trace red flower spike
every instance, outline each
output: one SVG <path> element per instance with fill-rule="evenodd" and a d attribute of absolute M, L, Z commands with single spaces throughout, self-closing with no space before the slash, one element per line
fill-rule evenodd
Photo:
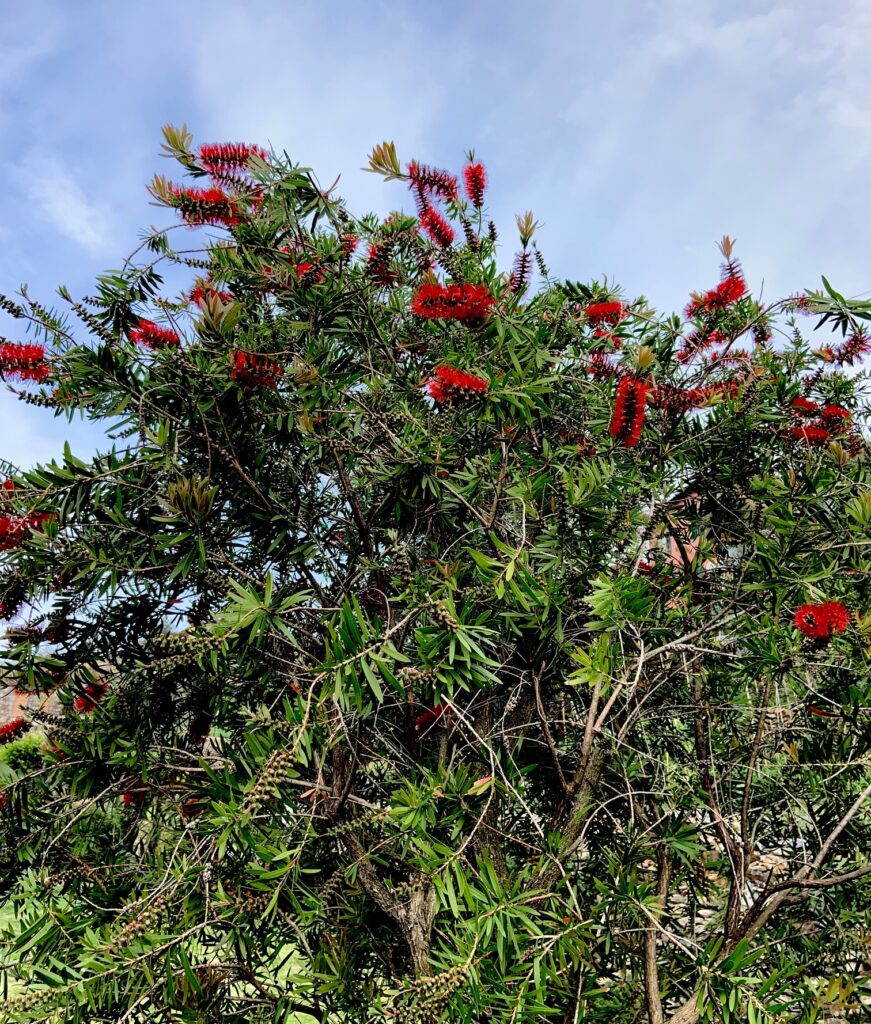
<path fill-rule="evenodd" d="M 210 225 L 230 227 L 240 224 L 240 213 L 237 201 L 218 187 L 206 189 L 183 187 L 172 185 L 171 191 L 176 200 L 174 204 L 179 211 L 184 221 L 190 226 Z"/>
<path fill-rule="evenodd" d="M 475 208 L 480 210 L 483 205 L 486 182 L 486 173 L 484 165 L 480 163 L 466 165 L 463 174 L 466 195 Z"/>
<path fill-rule="evenodd" d="M 217 176 L 245 170 L 251 156 L 255 155 L 265 160 L 267 156 L 266 151 L 258 146 L 236 143 L 203 144 L 199 151 L 199 163 L 210 175 Z"/>
<path fill-rule="evenodd" d="M 594 327 L 604 324 L 612 326 L 618 325 L 626 316 L 626 308 L 621 302 L 601 302 L 588 305 L 584 311 L 587 322 Z"/>
<path fill-rule="evenodd" d="M 794 625 L 805 635 L 813 639 L 828 640 L 833 634 L 845 632 L 850 623 L 850 612 L 841 602 L 825 602 L 819 605 L 805 604 L 801 605 L 795 612 L 793 618 Z"/>
<path fill-rule="evenodd" d="M 727 337 L 720 332 L 715 330 L 695 331 L 684 339 L 681 347 L 677 353 L 677 360 L 684 364 L 688 363 L 697 355 L 713 347 L 726 341 Z"/>
<path fill-rule="evenodd" d="M 413 298 L 411 304 L 412 311 L 419 316 L 429 319 L 453 319 L 468 323 L 482 321 L 495 301 L 486 286 L 464 283 L 447 286 L 436 284 L 423 284 Z"/>
<path fill-rule="evenodd" d="M 84 692 L 76 697 L 74 703 L 74 707 L 76 711 L 82 714 L 89 714 L 93 712 L 105 695 L 108 689 L 107 684 L 89 684 L 84 685 Z"/>
<path fill-rule="evenodd" d="M 509 286 L 513 294 L 520 295 L 525 291 L 528 284 L 532 265 L 532 255 L 528 250 L 524 249 L 519 252 L 515 257 L 512 271 L 509 278 Z"/>
<path fill-rule="evenodd" d="M 693 319 L 702 314 L 708 314 L 724 310 L 744 296 L 747 292 L 747 284 L 740 275 L 729 275 L 719 285 L 701 295 L 694 294 L 691 301 L 686 308 L 685 313 L 687 319 Z"/>
<path fill-rule="evenodd" d="M 825 346 L 818 350 L 818 354 L 827 362 L 837 365 L 853 365 L 857 360 L 861 360 L 871 349 L 871 340 L 861 331 L 859 331 L 837 347 Z"/>
<path fill-rule="evenodd" d="M 226 304 L 233 301 L 233 297 L 229 292 L 221 290 L 217 290 L 207 283 L 198 283 L 192 290 L 189 296 L 189 302 L 198 305 L 208 299 L 217 299 Z"/>
<path fill-rule="evenodd" d="M 359 240 L 357 236 L 351 233 L 346 233 L 341 236 L 341 248 L 342 254 L 345 259 L 349 259 L 356 250 Z"/>
<path fill-rule="evenodd" d="M 445 715 L 446 709 L 444 705 L 440 703 L 431 708 L 424 711 L 415 718 L 415 730 L 421 732 L 437 722 Z"/>
<path fill-rule="evenodd" d="M 294 267 L 297 278 L 305 284 L 316 284 L 322 282 L 324 278 L 323 272 L 312 261 L 304 261 Z"/>
<path fill-rule="evenodd" d="M 819 409 L 819 405 L 803 396 L 797 396 L 790 404 L 791 409 L 800 415 L 813 415 L 817 413 Z"/>
<path fill-rule="evenodd" d="M 445 218 L 437 211 L 431 208 L 426 208 L 420 216 L 420 224 L 434 243 L 440 248 L 446 248 L 453 244 L 455 236 L 454 230 Z"/>
<path fill-rule="evenodd" d="M 797 426 L 791 429 L 791 433 L 792 437 L 798 440 L 805 441 L 809 446 L 818 447 L 825 445 L 831 438 L 831 431 L 824 427 L 814 424 L 805 426 Z"/>
<path fill-rule="evenodd" d="M 645 415 L 648 383 L 633 376 L 625 376 L 618 382 L 615 405 L 609 431 L 624 447 L 633 447 L 639 443 Z"/>
<path fill-rule="evenodd" d="M 276 389 L 279 381 L 284 373 L 281 366 L 275 361 L 268 357 L 258 353 L 243 351 L 236 351 L 231 354 L 231 362 L 230 379 L 237 381 L 244 387 L 254 386 L 267 389 Z"/>
<path fill-rule="evenodd" d="M 820 423 L 830 430 L 833 433 L 840 433 L 847 429 L 851 418 L 851 413 L 846 409 L 838 405 L 832 404 L 826 404 L 820 412 Z"/>
<path fill-rule="evenodd" d="M 129 339 L 133 342 L 144 346 L 153 351 L 176 347 L 180 344 L 180 339 L 177 333 L 169 328 L 163 327 L 147 319 L 140 318 L 137 323 L 137 327 L 129 331 Z"/>
<path fill-rule="evenodd" d="M 392 246 L 390 242 L 372 242 L 366 260 L 366 271 L 378 284 L 389 287 L 397 282 L 399 276 L 390 264 L 392 253 Z"/>
<path fill-rule="evenodd" d="M 407 171 L 412 188 L 416 190 L 424 198 L 429 195 L 435 195 L 442 199 L 449 201 L 456 201 L 458 197 L 458 185 L 457 178 L 445 170 L 434 168 L 413 161 L 408 164 Z"/>
<path fill-rule="evenodd" d="M 713 392 L 713 386 L 689 389 L 685 389 L 667 384 L 661 384 L 653 388 L 650 393 L 650 404 L 668 414 L 678 415 L 706 404 Z"/>
<path fill-rule="evenodd" d="M 29 724 L 27 720 L 23 717 L 17 717 L 0 725 L 0 742 L 10 742 L 28 730 Z"/>
<path fill-rule="evenodd" d="M 45 347 L 38 344 L 20 344 L 9 342 L 1 342 L 0 347 L 0 379 L 4 380 L 15 379 L 33 381 L 39 383 L 46 379 L 50 374 L 50 369 L 45 360 Z"/>
<path fill-rule="evenodd" d="M 485 394 L 489 387 L 490 382 L 484 378 L 462 371 L 450 366 L 441 366 L 435 370 L 434 375 L 426 385 L 426 390 L 429 396 L 438 404 Z"/>
<path fill-rule="evenodd" d="M 49 513 L 33 513 L 22 517 L 0 516 L 0 551 L 8 550 L 19 546 L 26 539 L 28 531 L 39 527 L 54 517 Z"/>

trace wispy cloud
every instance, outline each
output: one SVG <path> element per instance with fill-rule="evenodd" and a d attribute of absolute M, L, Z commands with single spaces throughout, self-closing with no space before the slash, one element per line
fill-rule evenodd
<path fill-rule="evenodd" d="M 115 242 L 110 212 L 104 204 L 89 197 L 80 185 L 69 168 L 56 156 L 33 151 L 14 169 L 13 178 L 26 198 L 28 210 L 49 223 L 64 236 L 93 254 L 107 252 Z"/>

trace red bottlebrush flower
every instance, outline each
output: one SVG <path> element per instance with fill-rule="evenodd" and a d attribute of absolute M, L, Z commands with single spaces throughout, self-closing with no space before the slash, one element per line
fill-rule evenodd
<path fill-rule="evenodd" d="M 602 380 L 626 376 L 628 372 L 614 363 L 606 356 L 604 350 L 596 350 L 591 353 L 590 362 L 587 369 L 591 376 Z"/>
<path fill-rule="evenodd" d="M 169 328 L 163 327 L 147 319 L 141 318 L 137 322 L 137 326 L 129 332 L 129 339 L 133 342 L 144 346 L 154 351 L 169 348 L 177 347 L 180 343 L 180 339 L 177 333 Z"/>
<path fill-rule="evenodd" d="M 724 310 L 744 296 L 747 291 L 746 281 L 739 275 L 730 274 L 717 286 L 701 295 L 694 293 L 691 301 L 686 308 L 685 313 L 687 319 L 693 319 L 702 314 Z"/>
<path fill-rule="evenodd" d="M 0 725 L 0 742 L 10 742 L 25 732 L 29 727 L 28 721 L 23 717 L 17 717 Z"/>
<path fill-rule="evenodd" d="M 226 304 L 233 301 L 233 296 L 229 292 L 215 289 L 210 285 L 206 283 L 198 283 L 192 290 L 189 296 L 189 301 L 198 305 L 208 299 L 217 299 Z"/>
<path fill-rule="evenodd" d="M 821 717 L 832 718 L 838 717 L 835 713 L 829 712 L 822 709 L 818 708 L 813 705 L 808 705 L 807 709 L 810 714 Z"/>
<path fill-rule="evenodd" d="M 525 291 L 529 281 L 532 264 L 532 255 L 528 250 L 524 249 L 516 254 L 512 271 L 509 278 L 509 286 L 513 294 L 520 295 Z"/>
<path fill-rule="evenodd" d="M 453 244 L 455 236 L 454 230 L 445 218 L 437 211 L 431 208 L 426 208 L 420 216 L 420 224 L 435 244 L 441 248 L 446 248 Z"/>
<path fill-rule="evenodd" d="M 804 635 L 816 639 L 829 639 L 833 634 L 845 632 L 850 622 L 850 612 L 841 602 L 825 602 L 818 605 L 803 604 L 795 611 L 793 619 L 794 624 Z"/>
<path fill-rule="evenodd" d="M 834 433 L 840 433 L 847 429 L 852 414 L 847 409 L 835 404 L 826 404 L 820 412 L 820 423 Z"/>
<path fill-rule="evenodd" d="M 407 171 L 411 186 L 423 197 L 435 195 L 442 199 L 449 201 L 456 201 L 458 197 L 458 185 L 457 178 L 445 170 L 434 168 L 413 161 L 408 164 Z"/>
<path fill-rule="evenodd" d="M 639 443 L 645 415 L 648 383 L 633 376 L 625 376 L 618 382 L 615 405 L 609 431 L 624 447 L 633 447 Z"/>
<path fill-rule="evenodd" d="M 315 263 L 306 260 L 296 265 L 295 270 L 296 275 L 299 280 L 306 284 L 316 284 L 322 282 L 324 278 L 323 272 L 318 267 Z"/>
<path fill-rule="evenodd" d="M 283 370 L 277 362 L 262 354 L 246 351 L 236 351 L 231 353 L 231 363 L 230 378 L 237 381 L 244 386 L 254 386 L 270 389 L 275 389 L 283 374 Z"/>
<path fill-rule="evenodd" d="M 392 253 L 392 245 L 389 241 L 371 243 L 366 260 L 366 271 L 378 284 L 389 287 L 397 282 L 399 276 L 390 264 Z"/>
<path fill-rule="evenodd" d="M 790 404 L 791 409 L 800 415 L 806 416 L 815 415 L 819 409 L 819 405 L 803 396 L 797 396 Z"/>
<path fill-rule="evenodd" d="M 798 440 L 802 440 L 812 447 L 819 447 L 828 443 L 831 438 L 831 431 L 823 426 L 813 425 L 792 427 L 791 433 L 792 437 Z"/>
<path fill-rule="evenodd" d="M 426 385 L 426 390 L 429 395 L 436 403 L 440 404 L 450 401 L 485 394 L 489 387 L 489 381 L 479 376 L 462 371 L 450 366 L 443 366 L 436 368 L 434 375 Z"/>
<path fill-rule="evenodd" d="M 12 492 L 16 490 L 16 486 L 11 479 L 8 479 L 2 483 L 2 490 L 6 492 Z"/>
<path fill-rule="evenodd" d="M 14 604 L 0 601 L 0 620 L 7 620 L 12 618 L 18 611 L 21 606 L 21 603 Z"/>
<path fill-rule="evenodd" d="M 668 414 L 678 415 L 705 404 L 711 396 L 711 390 L 705 387 L 686 389 L 666 384 L 659 384 L 650 391 L 650 404 Z"/>
<path fill-rule="evenodd" d="M 465 167 L 463 173 L 466 195 L 475 208 L 479 209 L 483 206 L 486 183 L 486 171 L 484 165 L 480 163 L 470 164 Z"/>
<path fill-rule="evenodd" d="M 684 339 L 681 347 L 678 351 L 676 356 L 678 361 L 684 364 L 688 363 L 698 354 L 726 341 L 726 336 L 714 329 L 709 331 L 695 331 Z"/>
<path fill-rule="evenodd" d="M 266 151 L 258 146 L 236 143 L 203 144 L 199 151 L 199 162 L 202 168 L 214 176 L 220 176 L 246 169 L 250 157 L 255 155 L 265 160 L 267 156 Z"/>
<path fill-rule="evenodd" d="M 130 807 L 141 807 L 145 799 L 145 793 L 141 790 L 126 790 L 121 795 L 121 800 L 124 805 Z"/>
<path fill-rule="evenodd" d="M 0 347 L 0 379 L 4 380 L 11 379 L 28 380 L 36 382 L 43 382 L 50 374 L 50 369 L 45 360 L 45 347 L 38 344 L 20 344 L 9 342 L 1 342 Z"/>
<path fill-rule="evenodd" d="M 84 686 L 84 692 L 76 697 L 74 703 L 74 707 L 76 711 L 82 714 L 89 714 L 93 712 L 105 695 L 108 689 L 107 684 L 93 684 L 89 683 Z"/>
<path fill-rule="evenodd" d="M 837 365 L 853 365 L 855 361 L 862 359 L 871 349 L 871 340 L 862 331 L 858 331 L 841 344 L 835 347 L 825 346 L 818 350 L 818 354 L 827 362 Z"/>
<path fill-rule="evenodd" d="M 587 322 L 593 326 L 605 324 L 612 326 L 618 325 L 626 316 L 626 309 L 622 302 L 605 302 L 593 303 L 587 306 L 584 311 Z"/>
<path fill-rule="evenodd" d="M 341 247 L 342 255 L 345 259 L 349 259 L 356 250 L 359 240 L 357 236 L 351 233 L 346 233 L 341 236 Z"/>
<path fill-rule="evenodd" d="M 494 300 L 486 286 L 465 283 L 446 286 L 435 284 L 423 284 L 412 300 L 411 309 L 417 315 L 430 319 L 455 319 L 464 322 L 480 321 L 487 315 Z"/>
<path fill-rule="evenodd" d="M 443 704 L 439 703 L 431 709 L 427 709 L 416 717 L 415 722 L 415 730 L 420 732 L 439 721 L 445 714 L 447 710 Z"/>
<path fill-rule="evenodd" d="M 0 516 L 0 551 L 8 550 L 19 546 L 25 539 L 29 530 L 37 528 L 53 518 L 52 513 L 32 513 L 22 517 Z"/>
<path fill-rule="evenodd" d="M 174 186 L 170 190 L 175 199 L 174 205 L 179 211 L 184 221 L 190 226 L 212 225 L 229 227 L 240 224 L 240 212 L 237 200 L 219 188 L 214 187 L 206 189 Z"/>

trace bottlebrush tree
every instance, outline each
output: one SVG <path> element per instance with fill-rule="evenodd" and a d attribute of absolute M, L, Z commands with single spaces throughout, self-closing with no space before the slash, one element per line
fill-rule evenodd
<path fill-rule="evenodd" d="M 484 166 L 472 157 L 457 176 L 376 147 L 369 169 L 411 190 L 410 212 L 356 218 L 302 166 L 249 145 L 194 146 L 186 129 L 165 129 L 165 152 L 181 164 L 180 181 L 155 178 L 151 195 L 178 218 L 177 231 L 153 228 L 137 257 L 98 280 L 94 295 L 53 311 L 24 295 L 1 300 L 16 335 L 0 345 L 0 374 L 25 402 L 104 425 L 112 440 L 100 456 L 9 470 L 0 498 L 0 600 L 7 623 L 4 678 L 19 689 L 55 695 L 55 704 L 0 727 L 2 951 L 7 1020 L 91 1022 L 577 1022 L 814 1021 L 823 1003 L 859 1004 L 869 925 L 869 550 L 871 539 L 865 356 L 871 303 L 846 300 L 831 287 L 762 305 L 724 238 L 720 282 L 693 295 L 683 315 L 663 316 L 607 283 L 556 280 L 536 245 L 533 214 L 518 216 L 519 251 L 500 264 Z M 165 267 L 185 283 L 181 295 L 164 285 Z"/>

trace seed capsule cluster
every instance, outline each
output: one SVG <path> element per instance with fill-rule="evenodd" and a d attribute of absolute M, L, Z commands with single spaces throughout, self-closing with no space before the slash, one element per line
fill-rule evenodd
<path fill-rule="evenodd" d="M 167 899 L 163 896 L 158 896 L 137 915 L 125 924 L 111 941 L 110 949 L 121 949 L 140 938 L 147 932 L 152 930 L 159 921 L 165 909 Z"/>
<path fill-rule="evenodd" d="M 280 785 L 286 777 L 294 762 L 294 757 L 290 750 L 274 751 L 266 761 L 263 771 L 254 786 L 245 797 L 240 809 L 241 815 L 256 814 L 276 793 Z"/>
<path fill-rule="evenodd" d="M 468 977 L 469 970 L 467 965 L 457 965 L 449 970 L 430 977 L 417 978 L 402 994 L 407 1001 L 403 1006 L 398 1007 L 394 1018 L 397 1024 L 434 1024 L 441 1019 L 446 1008 L 449 997 L 465 983 Z"/>

